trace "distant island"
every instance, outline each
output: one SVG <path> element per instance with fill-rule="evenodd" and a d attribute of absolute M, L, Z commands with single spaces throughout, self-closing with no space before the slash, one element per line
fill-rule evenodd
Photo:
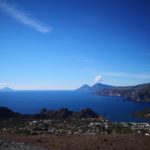
<path fill-rule="evenodd" d="M 3 87 L 5 88 L 0 89 L 0 92 L 9 92 L 14 90 L 8 87 Z"/>
<path fill-rule="evenodd" d="M 125 98 L 125 99 L 137 101 L 142 102 L 140 101 L 146 102 L 150 102 L 150 83 L 137 85 L 135 86 L 114 86 L 98 83 L 90 87 L 89 85 L 84 85 L 80 87 L 80 88 L 76 90 L 78 91 L 91 92 L 95 93 L 99 95 L 106 96 L 121 96 Z"/>
<path fill-rule="evenodd" d="M 90 86 L 86 84 L 82 85 L 81 87 L 77 89 L 77 91 L 88 92 L 95 92 L 106 89 L 110 89 L 114 88 L 114 86 L 100 83 L 97 83 L 92 86 Z"/>
<path fill-rule="evenodd" d="M 126 99 L 127 100 L 131 100 L 139 102 L 150 102 L 150 83 L 136 85 L 134 86 L 116 86 L 99 83 L 97 83 L 92 86 L 90 86 L 86 84 L 82 85 L 80 88 L 76 89 L 76 91 L 85 92 L 90 92 L 98 95 L 107 96 L 120 96 Z M 5 88 L 0 89 L 0 92 L 10 92 L 14 91 L 14 90 L 8 87 L 3 87 Z"/>

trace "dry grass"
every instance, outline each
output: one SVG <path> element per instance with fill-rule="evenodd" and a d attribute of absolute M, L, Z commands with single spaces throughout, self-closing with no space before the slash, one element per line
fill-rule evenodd
<path fill-rule="evenodd" d="M 24 142 L 30 144 L 36 145 L 37 146 L 41 146 L 45 148 L 47 148 L 51 150 L 150 150 L 150 137 L 135 135 L 62 135 L 64 136 L 56 135 L 39 135 L 29 136 L 12 134 L 0 133 L 0 139 L 6 140 L 5 139 L 12 141 L 19 142 Z"/>

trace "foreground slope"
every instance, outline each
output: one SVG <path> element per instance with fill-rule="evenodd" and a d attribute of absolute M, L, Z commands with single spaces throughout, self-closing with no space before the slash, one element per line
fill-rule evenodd
<path fill-rule="evenodd" d="M 35 135 L 29 136 L 14 134 L 6 134 L 0 133 L 0 140 L 2 140 L 6 139 L 10 141 L 21 142 L 38 146 L 49 149 L 50 150 L 149 150 L 150 146 L 150 137 L 145 136 L 133 135 L 86 135 Z M 10 149 L 5 149 L 8 150 Z M 22 150 L 24 149 L 19 149 Z"/>

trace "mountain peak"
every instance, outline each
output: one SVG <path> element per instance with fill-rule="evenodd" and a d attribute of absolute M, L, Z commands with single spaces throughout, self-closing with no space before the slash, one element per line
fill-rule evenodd
<path fill-rule="evenodd" d="M 99 91 L 100 90 L 113 88 L 113 86 L 105 84 L 99 83 L 97 83 L 93 85 L 92 88 L 93 91 Z"/>
<path fill-rule="evenodd" d="M 76 90 L 81 91 L 90 91 L 91 89 L 91 87 L 89 85 L 85 84 L 83 85 L 79 88 Z"/>
<path fill-rule="evenodd" d="M 98 83 L 94 84 L 91 88 L 90 86 L 86 84 L 82 85 L 79 89 L 76 90 L 81 91 L 85 91 L 90 92 L 88 91 L 95 92 L 96 92 L 100 90 L 113 88 L 114 86 L 109 85 L 100 83 Z"/>
<path fill-rule="evenodd" d="M 0 91 L 4 92 L 3 91 L 5 92 L 6 90 L 6 92 L 9 91 L 7 92 L 12 91 L 14 91 L 12 89 L 8 87 L 3 87 L 5 88 L 0 89 Z"/>
<path fill-rule="evenodd" d="M 82 87 L 91 87 L 87 84 L 83 84 L 85 85 L 82 85 Z"/>
<path fill-rule="evenodd" d="M 97 86 L 104 85 L 102 83 L 96 83 L 92 86 Z"/>

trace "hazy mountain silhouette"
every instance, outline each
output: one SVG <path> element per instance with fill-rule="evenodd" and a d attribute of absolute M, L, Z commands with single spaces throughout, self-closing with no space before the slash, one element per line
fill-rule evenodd
<path fill-rule="evenodd" d="M 8 87 L 3 87 L 5 88 L 0 89 L 0 92 L 4 92 L 7 91 L 5 92 L 9 91 L 7 92 L 12 91 L 14 90 Z"/>

